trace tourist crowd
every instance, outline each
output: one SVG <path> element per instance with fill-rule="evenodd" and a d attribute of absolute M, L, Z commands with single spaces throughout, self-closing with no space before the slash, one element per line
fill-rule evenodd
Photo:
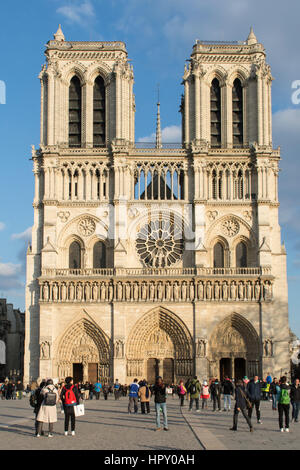
<path fill-rule="evenodd" d="M 145 380 L 140 381 L 136 378 L 131 384 L 120 384 L 117 379 L 114 384 L 103 383 L 79 382 L 75 384 L 72 377 L 67 377 L 64 382 L 56 384 L 50 379 L 42 381 L 38 387 L 36 383 L 24 387 L 21 381 L 14 382 L 7 380 L 0 384 L 0 392 L 2 399 L 21 399 L 26 396 L 30 396 L 30 403 L 34 410 L 36 419 L 35 434 L 38 438 L 44 434 L 43 423 L 48 423 L 49 427 L 48 437 L 53 437 L 53 426 L 57 419 L 57 405 L 61 406 L 61 411 L 65 416 L 65 435 L 68 435 L 68 430 L 71 422 L 71 435 L 75 435 L 76 416 L 84 414 L 84 401 L 94 399 L 99 400 L 101 395 L 105 401 L 110 396 L 117 400 L 128 395 L 128 413 L 138 414 L 140 404 L 141 414 L 151 414 L 150 403 L 154 399 L 156 422 L 156 431 L 161 430 L 161 412 L 163 419 L 163 429 L 168 431 L 167 402 L 167 397 L 179 398 L 180 407 L 188 406 L 188 410 L 192 411 L 195 403 L 196 412 L 200 412 L 200 402 L 202 411 L 211 406 L 213 412 L 228 412 L 233 408 L 233 425 L 230 429 L 236 432 L 238 427 L 238 417 L 241 413 L 253 433 L 252 416 L 255 410 L 256 419 L 258 424 L 262 424 L 261 411 L 261 401 L 272 401 L 272 409 L 278 412 L 279 430 L 289 432 L 290 416 L 290 409 L 292 409 L 292 421 L 298 422 L 300 403 L 300 382 L 297 378 L 293 383 L 289 385 L 286 375 L 278 379 L 269 375 L 262 381 L 257 375 L 250 380 L 246 377 L 235 382 L 227 376 L 220 382 L 217 377 L 200 382 L 196 376 L 185 382 L 181 379 L 179 384 L 164 384 L 163 379 L 159 376 L 154 384 L 150 384 Z M 232 408 L 232 401 L 234 397 L 235 402 Z"/>

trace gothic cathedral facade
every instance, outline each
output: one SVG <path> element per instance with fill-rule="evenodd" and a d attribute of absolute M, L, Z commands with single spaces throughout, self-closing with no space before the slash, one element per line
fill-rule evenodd
<path fill-rule="evenodd" d="M 272 147 L 271 96 L 272 76 L 263 45 L 258 42 L 252 29 L 246 41 L 228 43 L 196 41 L 183 77 L 184 92 L 181 103 L 182 125 L 182 143 L 177 145 L 162 144 L 158 111 L 156 144 L 150 145 L 135 145 L 135 100 L 133 92 L 134 73 L 123 42 L 68 42 L 60 27 L 46 48 L 46 63 L 41 70 L 41 126 L 40 147 L 32 150 L 35 181 L 33 240 L 27 254 L 25 381 L 51 377 L 59 380 L 70 374 L 77 380 L 130 382 L 135 377 L 153 382 L 158 373 L 168 383 L 197 374 L 201 380 L 214 376 L 222 377 L 263 376 L 270 372 L 279 376 L 289 369 L 289 333 L 286 255 L 278 219 L 278 179 L 280 150 Z"/>

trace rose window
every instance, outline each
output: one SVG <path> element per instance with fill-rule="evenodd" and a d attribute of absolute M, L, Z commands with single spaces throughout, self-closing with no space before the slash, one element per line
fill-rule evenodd
<path fill-rule="evenodd" d="M 161 219 L 152 222 L 144 226 L 137 235 L 136 244 L 136 248 L 142 262 L 149 267 L 167 267 L 175 264 L 181 259 L 184 247 L 182 226 L 172 221 Z"/>

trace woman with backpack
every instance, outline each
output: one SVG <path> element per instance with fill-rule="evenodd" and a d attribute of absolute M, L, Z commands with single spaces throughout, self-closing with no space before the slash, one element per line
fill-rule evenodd
<path fill-rule="evenodd" d="M 284 432 L 283 423 L 283 413 L 285 416 L 285 431 L 289 433 L 289 423 L 290 401 L 290 388 L 287 382 L 287 378 L 288 377 L 284 376 L 280 378 L 280 395 L 278 405 L 279 420 L 279 424 L 280 432 Z"/>
<path fill-rule="evenodd" d="M 206 380 L 203 383 L 201 390 L 202 405 L 202 409 L 206 408 L 207 410 L 208 404 L 208 399 L 210 398 L 209 387 L 209 386 Z"/>
<path fill-rule="evenodd" d="M 141 408 L 141 413 L 144 414 L 145 414 L 145 406 L 147 410 L 147 414 L 151 413 L 150 412 L 150 402 L 151 392 L 148 385 L 147 381 L 143 381 L 140 387 L 138 393 L 139 398 L 140 396 Z"/>
<path fill-rule="evenodd" d="M 48 437 L 53 437 L 53 431 L 54 423 L 57 422 L 57 411 L 56 404 L 59 398 L 57 390 L 53 383 L 53 379 L 48 379 L 45 386 L 40 393 L 41 405 L 37 417 L 37 430 L 36 437 L 40 437 L 42 433 L 43 423 L 49 423 L 49 430 Z"/>
<path fill-rule="evenodd" d="M 75 430 L 76 420 L 75 415 L 74 406 L 78 405 L 80 400 L 80 394 L 77 387 L 74 385 L 72 376 L 65 379 L 65 385 L 62 390 L 60 397 L 63 405 L 65 417 L 65 423 L 64 432 L 65 436 L 68 436 L 69 423 L 71 419 L 71 435 L 75 437 Z"/>

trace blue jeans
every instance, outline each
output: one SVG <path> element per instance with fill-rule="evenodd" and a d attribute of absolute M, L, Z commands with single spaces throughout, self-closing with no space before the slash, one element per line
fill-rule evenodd
<path fill-rule="evenodd" d="M 225 411 L 226 409 L 230 410 L 231 406 L 231 395 L 224 394 L 224 407 Z"/>
<path fill-rule="evenodd" d="M 163 416 L 164 422 L 164 428 L 168 428 L 167 415 L 167 408 L 166 403 L 155 403 L 156 417 L 156 427 L 158 428 L 162 427 L 160 425 L 160 409 L 162 409 Z"/>
<path fill-rule="evenodd" d="M 298 420 L 298 416 L 300 407 L 300 402 L 293 402 L 292 405 L 293 409 L 292 407 L 292 418 L 296 420 Z"/>
<path fill-rule="evenodd" d="M 279 399 L 279 395 L 275 394 L 272 394 L 272 407 L 274 410 L 277 409 L 278 401 Z"/>

